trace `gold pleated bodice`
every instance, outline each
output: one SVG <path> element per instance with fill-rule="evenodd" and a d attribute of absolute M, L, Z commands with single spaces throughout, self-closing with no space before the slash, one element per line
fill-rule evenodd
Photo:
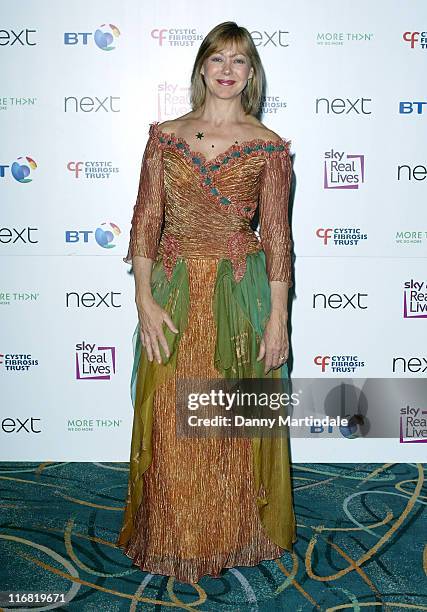
<path fill-rule="evenodd" d="M 254 139 L 232 146 L 209 161 L 203 154 L 192 151 L 184 139 L 162 131 L 156 121 L 150 124 L 149 137 L 143 159 L 137 200 L 134 210 L 128 254 L 124 260 L 129 263 L 136 254 L 155 259 L 162 256 L 166 273 L 170 277 L 178 257 L 227 257 L 232 262 L 235 279 L 240 280 L 245 272 L 245 259 L 247 254 L 264 249 L 269 280 L 286 281 L 291 287 L 291 242 L 287 211 L 291 174 L 289 150 L 290 141 Z M 250 224 L 259 203 L 260 239 L 253 230 Z"/>

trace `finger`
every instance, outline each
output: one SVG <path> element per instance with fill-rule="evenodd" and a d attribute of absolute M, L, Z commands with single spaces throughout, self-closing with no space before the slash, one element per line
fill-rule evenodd
<path fill-rule="evenodd" d="M 145 334 L 145 346 L 147 353 L 148 359 L 151 363 L 153 360 L 153 351 L 152 349 L 150 336 L 147 334 Z"/>
<path fill-rule="evenodd" d="M 266 349 L 265 362 L 264 373 L 267 374 L 270 370 L 272 366 L 272 359 L 271 350 L 268 349 L 268 348 Z"/>
<path fill-rule="evenodd" d="M 154 355 L 158 363 L 161 364 L 161 359 L 157 336 L 151 336 L 150 341 L 151 339 L 151 343 L 153 350 Z"/>
<path fill-rule="evenodd" d="M 275 348 L 268 348 L 267 351 L 266 362 L 266 366 L 268 366 L 269 370 L 274 369 L 279 365 L 280 361 L 280 357 L 279 350 Z"/>
<path fill-rule="evenodd" d="M 158 333 L 158 338 L 167 358 L 169 358 L 170 357 L 168 344 L 165 336 L 162 330 L 159 332 Z"/>
<path fill-rule="evenodd" d="M 281 351 L 280 350 L 277 360 L 277 365 L 274 367 L 281 367 L 287 361 L 288 357 L 288 350 L 287 348 Z"/>
<path fill-rule="evenodd" d="M 259 352 L 258 354 L 257 361 L 260 361 L 265 355 L 265 343 L 264 339 L 261 339 Z"/>
<path fill-rule="evenodd" d="M 273 353 L 271 360 L 271 361 L 273 368 L 277 368 L 280 364 L 281 366 L 282 361 L 281 357 L 283 357 L 284 353 L 279 351 L 277 351 Z"/>
<path fill-rule="evenodd" d="M 286 355 L 282 352 L 277 358 L 273 360 L 273 368 L 275 369 L 280 367 L 285 363 L 286 359 Z M 282 355 L 285 355 L 285 358 L 280 358 L 284 356 Z"/>
<path fill-rule="evenodd" d="M 168 326 L 171 331 L 175 333 L 178 333 L 179 331 L 174 324 L 171 318 L 167 312 L 164 312 L 164 320 Z"/>
<path fill-rule="evenodd" d="M 140 332 L 140 338 L 142 346 L 145 346 L 145 339 L 144 332 L 141 326 L 139 330 Z"/>

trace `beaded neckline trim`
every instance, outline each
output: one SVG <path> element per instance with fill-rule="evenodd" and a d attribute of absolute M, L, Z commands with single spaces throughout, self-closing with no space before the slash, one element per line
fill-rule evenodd
<path fill-rule="evenodd" d="M 192 150 L 189 144 L 184 138 L 176 136 L 174 132 L 168 133 L 160 129 L 158 120 L 150 123 L 149 133 L 156 138 L 162 147 L 174 149 L 180 152 L 191 164 L 197 171 L 201 186 L 213 201 L 230 210 L 235 209 L 241 216 L 251 219 L 257 204 L 250 205 L 234 203 L 231 199 L 221 194 L 215 183 L 215 179 L 222 169 L 228 168 L 247 156 L 263 156 L 267 153 L 269 157 L 288 155 L 291 142 L 282 138 L 276 141 L 256 138 L 232 145 L 212 159 L 207 160 L 204 154 Z"/>
<path fill-rule="evenodd" d="M 151 122 L 149 127 L 155 131 L 160 142 L 165 145 L 173 145 L 194 163 L 200 170 L 204 174 L 218 170 L 232 160 L 237 160 L 244 154 L 252 154 L 261 155 L 265 153 L 276 155 L 284 152 L 288 152 L 292 141 L 281 138 L 279 140 L 268 140 L 260 138 L 254 138 L 237 144 L 233 144 L 213 158 L 207 159 L 203 153 L 192 150 L 188 142 L 182 137 L 176 136 L 174 132 L 165 132 L 158 127 L 159 121 Z"/>

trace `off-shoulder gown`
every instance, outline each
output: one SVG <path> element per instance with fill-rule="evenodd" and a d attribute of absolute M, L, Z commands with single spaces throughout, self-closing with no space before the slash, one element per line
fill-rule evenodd
<path fill-rule="evenodd" d="M 287 438 L 179 438 L 175 430 L 175 381 L 185 378 L 287 378 L 287 365 L 264 376 L 264 360 L 257 362 L 260 340 L 271 309 L 269 281 L 280 280 L 291 286 L 291 242 L 287 211 L 291 174 L 290 141 L 256 139 L 233 145 L 212 160 L 192 150 L 184 138 L 162 131 L 157 122 L 152 122 L 143 158 L 137 198 L 133 213 L 126 263 L 139 255 L 154 260 L 150 285 L 154 299 L 169 313 L 180 333 L 174 334 L 164 325 L 171 356 L 168 360 L 162 351 L 163 363 L 150 362 L 141 344 L 137 325 L 133 338 L 134 359 L 131 387 L 134 410 L 128 486 L 122 527 L 116 544 L 144 571 L 176 577 L 181 582 L 195 583 L 204 575 L 218 576 L 223 568 L 258 565 L 262 560 L 279 558 L 296 540 Z M 259 204 L 260 238 L 251 228 L 250 222 Z"/>

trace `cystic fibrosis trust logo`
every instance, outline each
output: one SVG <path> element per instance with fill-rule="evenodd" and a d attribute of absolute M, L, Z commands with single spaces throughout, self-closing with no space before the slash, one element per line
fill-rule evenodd
<path fill-rule="evenodd" d="M 332 150 L 324 152 L 324 189 L 358 189 L 360 184 L 364 183 L 365 173 L 365 156 L 360 154 L 347 154 L 343 151 L 341 152 Z"/>
<path fill-rule="evenodd" d="M 76 179 L 83 177 L 87 179 L 109 179 L 111 175 L 119 172 L 119 167 L 114 167 L 111 161 L 92 160 L 90 161 L 69 161 L 66 168 L 73 174 Z"/>
<path fill-rule="evenodd" d="M 75 358 L 76 372 L 76 380 L 110 380 L 112 375 L 115 374 L 116 359 L 115 356 L 115 347 L 109 346 L 99 346 L 97 347 L 95 343 L 91 344 L 84 341 L 81 343 L 76 344 L 76 354 Z"/>
<path fill-rule="evenodd" d="M 176 28 L 170 28 L 164 27 L 156 28 L 151 31 L 151 37 L 158 42 L 159 47 L 167 46 L 174 47 L 192 47 L 198 44 L 203 38 L 203 34 L 198 32 L 196 28 L 189 26 L 190 27 Z"/>
<path fill-rule="evenodd" d="M 403 40 L 410 43 L 410 48 L 413 49 L 417 46 L 423 50 L 427 50 L 427 31 L 422 32 L 414 31 L 407 31 L 403 33 Z"/>
<path fill-rule="evenodd" d="M 33 358 L 32 354 L 18 354 L 6 353 L 4 354 L 0 353 L 0 367 L 5 370 L 9 372 L 14 371 L 28 371 L 32 367 L 38 365 L 38 360 Z"/>
<path fill-rule="evenodd" d="M 404 283 L 403 318 L 427 318 L 427 281 L 416 281 L 413 279 Z"/>
<path fill-rule="evenodd" d="M 330 371 L 336 373 L 343 373 L 354 372 L 360 368 L 365 366 L 364 362 L 359 360 L 358 355 L 351 355 L 347 356 L 343 355 L 318 355 L 314 357 L 314 363 L 321 368 L 322 372 Z"/>
<path fill-rule="evenodd" d="M 400 410 L 400 443 L 427 443 L 427 415 L 427 410 L 422 410 L 419 408 L 412 408 L 408 405 Z"/>
<path fill-rule="evenodd" d="M 368 235 L 359 228 L 343 227 L 345 228 L 330 228 L 320 227 L 316 229 L 316 236 L 322 239 L 323 245 L 348 246 L 356 246 L 361 240 L 367 240 Z"/>

